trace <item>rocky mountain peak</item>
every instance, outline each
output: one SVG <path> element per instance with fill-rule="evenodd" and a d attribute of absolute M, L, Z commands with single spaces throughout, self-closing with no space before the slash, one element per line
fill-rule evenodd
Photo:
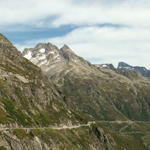
<path fill-rule="evenodd" d="M 86 70 L 88 73 L 88 69 L 92 66 L 91 65 L 89 62 L 78 56 L 66 45 L 59 49 L 55 46 L 51 44 L 47 43 L 49 44 L 38 44 L 35 48 L 27 49 L 23 52 L 23 56 L 28 59 L 33 63 L 39 67 L 50 76 L 51 79 L 57 78 L 60 79 L 60 80 L 55 80 L 55 83 L 59 84 L 59 85 L 63 83 L 63 81 L 61 81 L 60 77 L 69 72 L 69 70 L 72 70 L 72 68 L 77 68 L 75 69 L 79 71 L 77 72 L 83 72 L 80 70 Z"/>
<path fill-rule="evenodd" d="M 44 52 L 50 51 L 55 51 L 59 49 L 54 45 L 50 43 L 40 43 L 36 45 L 34 49 L 40 52 L 41 52 L 45 53 Z M 45 50 L 45 51 L 44 50 L 42 51 L 40 50 L 42 49 L 46 49 Z"/>
<path fill-rule="evenodd" d="M 58 52 L 59 50 L 56 46 L 50 43 L 41 43 L 37 44 L 34 48 L 25 48 L 23 52 L 24 57 L 28 52 L 32 52 L 32 56 L 38 53 L 44 53 L 42 54 L 46 53 L 46 54 L 50 52 L 50 51 L 53 52 Z"/>
<path fill-rule="evenodd" d="M 42 68 L 44 67 L 44 71 L 54 67 L 53 65 L 57 64 L 58 65 L 59 63 L 59 66 L 64 67 L 66 63 L 77 64 L 85 63 L 85 61 L 74 53 L 69 47 L 70 46 L 65 45 L 61 48 L 59 49 L 54 45 L 50 43 L 45 44 L 41 43 L 38 44 L 34 47 L 36 48 L 26 48 L 23 53 L 23 56 L 28 59 L 35 64 Z"/>
<path fill-rule="evenodd" d="M 82 63 L 83 63 L 83 60 L 73 52 L 69 46 L 65 45 L 60 49 L 61 56 L 62 55 L 67 62 L 74 63 L 79 63 L 77 64 Z"/>
<path fill-rule="evenodd" d="M 75 54 L 68 45 L 65 44 L 65 45 L 59 50 L 67 53 L 71 53 Z"/>
<path fill-rule="evenodd" d="M 63 68 L 64 64 L 64 59 L 59 49 L 54 45 L 50 43 L 40 43 L 38 44 L 33 48 L 28 48 L 24 50 L 23 55 L 25 58 L 29 60 L 36 65 L 40 67 L 43 71 L 48 72 L 52 69 L 52 71 L 54 67 L 55 69 L 55 64 L 59 64 L 59 67 L 56 68 Z"/>
<path fill-rule="evenodd" d="M 124 62 L 119 62 L 118 65 L 118 69 L 124 69 L 122 68 L 127 69 L 131 69 L 133 67 Z"/>
<path fill-rule="evenodd" d="M 17 64 L 19 63 L 22 56 L 22 55 L 11 43 L 6 37 L 1 34 L 0 35 L 0 62 L 4 64 L 8 63 L 9 60 L 9 62 L 11 61 L 16 64 Z"/>
<path fill-rule="evenodd" d="M 32 61 L 32 62 L 36 64 L 40 61 L 41 62 L 43 60 L 49 59 L 54 60 L 55 57 L 59 55 L 59 49 L 54 45 L 53 45 L 50 43 L 44 44 L 46 43 L 40 43 L 36 45 L 35 48 L 26 48 L 23 52 L 23 56 L 28 59 Z"/>

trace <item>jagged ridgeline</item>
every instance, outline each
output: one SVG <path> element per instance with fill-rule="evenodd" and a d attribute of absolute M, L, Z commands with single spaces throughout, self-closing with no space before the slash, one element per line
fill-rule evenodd
<path fill-rule="evenodd" d="M 24 54 L 26 58 L 21 57 L 22 55 L 4 36 L 0 34 L 0 150 L 82 150 L 86 149 L 89 150 L 139 150 L 148 150 L 149 146 L 149 126 L 148 122 L 143 125 L 143 122 L 108 122 L 97 122 L 96 120 L 104 119 L 111 120 L 120 119 L 128 120 L 128 113 L 123 112 L 124 102 L 127 98 L 126 102 L 129 106 L 129 101 L 133 100 L 136 106 L 137 104 L 135 99 L 128 99 L 128 93 L 124 95 L 120 94 L 120 103 L 117 104 L 119 97 L 114 95 L 118 95 L 116 87 L 120 83 L 118 88 L 128 89 L 125 84 L 125 88 L 122 87 L 127 80 L 127 85 L 131 85 L 132 81 L 121 75 L 116 76 L 116 73 L 110 70 L 100 70 L 96 67 L 88 62 L 77 56 L 66 45 L 60 50 L 51 44 L 42 45 L 40 44 L 34 49 L 26 50 Z M 144 110 L 138 114 L 139 116 L 135 114 L 135 118 L 141 119 L 141 114 L 146 114 L 143 120 L 148 120 L 148 109 L 149 111 L 147 93 L 143 90 L 138 104 L 141 106 L 138 110 Z M 149 87 L 149 82 L 146 78 L 136 81 L 139 89 L 145 88 L 145 86 Z M 39 65 L 45 73 L 42 72 L 41 69 L 34 65 L 35 63 Z M 25 58 L 32 59 L 33 64 Z M 114 91 L 111 91 L 112 86 L 114 86 Z M 125 80 L 116 81 L 121 78 Z M 146 102 L 141 104 L 140 100 Z M 136 88 L 132 93 L 137 92 Z M 125 110 L 129 111 L 128 106 Z M 147 108 L 147 110 L 142 109 L 140 108 Z M 88 122 L 92 120 L 95 122 Z"/>
<path fill-rule="evenodd" d="M 38 66 L 59 86 L 59 90 L 64 94 L 64 100 L 68 107 L 72 109 L 83 113 L 97 120 L 126 120 L 130 119 L 133 120 L 137 120 L 150 121 L 150 93 L 149 95 L 150 87 L 150 79 L 144 77 L 138 72 L 136 70 L 132 71 L 127 71 L 124 73 L 120 72 L 111 65 L 94 65 L 90 63 L 82 58 L 78 56 L 66 45 L 59 49 L 55 46 L 49 43 L 47 44 L 38 44 L 35 48 L 27 49 L 23 52 L 24 57 L 28 58 L 32 62 Z"/>

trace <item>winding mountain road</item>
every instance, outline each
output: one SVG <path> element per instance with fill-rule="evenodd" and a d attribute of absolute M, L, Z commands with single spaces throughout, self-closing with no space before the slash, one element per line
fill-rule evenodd
<path fill-rule="evenodd" d="M 129 121 L 131 120 L 126 121 L 122 121 L 118 120 L 119 121 L 91 121 L 86 124 L 81 124 L 68 126 L 66 125 L 60 126 L 56 126 L 40 127 L 0 127 L 0 131 L 5 131 L 9 130 L 22 129 L 26 130 L 39 129 L 41 130 L 46 129 L 58 130 L 69 129 L 74 129 L 82 127 L 87 127 L 93 125 L 91 124 L 102 123 L 113 123 L 111 124 L 115 123 L 120 124 L 125 123 L 129 124 L 138 123 L 150 123 L 150 121 Z"/>

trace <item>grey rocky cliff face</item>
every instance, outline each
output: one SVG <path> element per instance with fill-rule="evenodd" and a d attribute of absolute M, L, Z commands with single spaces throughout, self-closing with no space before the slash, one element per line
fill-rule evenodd
<path fill-rule="evenodd" d="M 47 44 L 38 44 L 35 48 L 25 49 L 23 53 L 23 56 L 39 67 L 50 76 L 51 80 L 55 78 L 55 83 L 60 84 L 64 81 L 59 81 L 59 80 L 63 74 L 67 74 L 68 71 L 69 73 L 69 66 L 71 66 L 76 69 L 82 67 L 86 68 L 90 66 L 91 64 L 80 57 L 79 57 L 66 45 L 59 49 L 55 46 L 49 43 Z M 65 72 L 63 71 L 66 70 Z M 63 78 L 61 79 L 63 80 Z"/>
<path fill-rule="evenodd" d="M 29 49 L 25 49 L 24 53 L 23 51 L 23 56 L 38 66 L 40 66 L 44 70 L 48 70 L 48 68 L 54 65 L 56 64 L 54 63 L 59 63 L 59 62 L 63 63 L 64 59 L 60 54 L 60 53 L 59 49 L 55 46 L 49 43 L 47 44 L 39 44 L 34 48 Z"/>
<path fill-rule="evenodd" d="M 86 61 L 81 58 L 77 56 L 76 55 L 67 45 L 65 45 L 61 48 L 59 49 L 55 46 L 49 43 L 47 44 L 39 44 L 34 48 L 25 49 L 23 53 L 23 56 L 35 64 L 39 66 L 47 66 L 47 69 L 43 69 L 46 73 L 46 70 L 48 70 L 48 68 L 53 68 L 53 65 L 58 64 L 62 65 L 61 64 L 65 66 L 65 64 L 69 62 L 70 63 L 80 64 L 81 63 L 85 63 Z"/>

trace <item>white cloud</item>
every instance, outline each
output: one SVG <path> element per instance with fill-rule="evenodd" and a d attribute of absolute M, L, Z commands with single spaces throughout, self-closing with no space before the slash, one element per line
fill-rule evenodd
<path fill-rule="evenodd" d="M 60 44 L 63 45 L 64 43 L 68 43 L 75 52 L 79 55 L 90 60 L 90 58 L 99 58 L 99 62 L 98 60 L 97 63 L 110 63 L 117 64 L 119 60 L 120 61 L 125 61 L 133 65 L 142 65 L 147 67 L 150 68 L 149 55 L 150 57 L 150 30 L 143 28 L 145 29 L 137 28 L 118 28 L 120 29 L 104 27 L 106 28 L 96 27 L 87 27 L 83 28 L 80 28 L 75 30 L 67 35 L 63 37 L 54 38 L 48 40 L 58 45 Z"/>
<path fill-rule="evenodd" d="M 0 13 L 1 22 L 0 23 L 1 25 L 16 24 L 23 24 L 34 25 L 39 24 L 39 20 L 41 25 L 41 21 L 48 17 L 52 16 L 53 15 L 60 15 L 65 8 L 66 6 L 66 2 L 69 0 L 57 0 L 53 1 L 49 0 L 42 0 L 44 1 L 38 0 L 21 0 L 23 1 L 17 0 L 1 0 L 0 3 L 0 10 L 4 13 Z"/>
<path fill-rule="evenodd" d="M 129 63 L 133 65 L 142 65 L 147 67 L 150 68 L 149 55 L 150 57 L 150 30 L 141 28 L 113 28 L 93 26 L 94 27 L 82 27 L 74 30 L 65 36 L 47 39 L 42 39 L 38 41 L 31 41 L 27 43 L 26 47 L 30 47 L 37 43 L 42 42 L 51 42 L 56 45 L 60 47 L 67 43 L 77 54 L 89 60 L 93 59 L 95 64 L 96 63 L 112 63 L 116 65 L 119 61 L 124 61 Z"/>
<path fill-rule="evenodd" d="M 56 1 L 49 0 L 20 0 L 0 0 L 0 9 L 1 11 L 0 16 L 1 20 L 0 25 L 17 24 L 28 24 L 40 26 L 44 26 L 45 24 L 51 26 L 57 26 L 70 24 L 81 25 L 85 25 L 89 24 L 91 25 L 105 23 L 124 24 L 134 26 L 150 26 L 150 0 L 128 0 L 124 1 L 120 0 L 88 0 L 82 1 L 76 0 L 54 0 Z M 47 19 L 51 16 L 57 16 L 47 23 Z"/>
<path fill-rule="evenodd" d="M 149 7 L 146 7 L 145 4 L 139 6 L 139 4 L 126 3 L 122 3 L 119 5 L 111 6 L 94 3 L 95 4 L 81 5 L 74 5 L 70 8 L 72 9 L 67 9 L 58 19 L 54 20 L 53 25 L 57 26 L 62 25 L 70 24 L 81 25 L 87 24 L 91 25 L 96 24 L 108 23 L 119 24 L 123 24 L 131 26 L 149 26 L 150 24 L 150 11 Z"/>

